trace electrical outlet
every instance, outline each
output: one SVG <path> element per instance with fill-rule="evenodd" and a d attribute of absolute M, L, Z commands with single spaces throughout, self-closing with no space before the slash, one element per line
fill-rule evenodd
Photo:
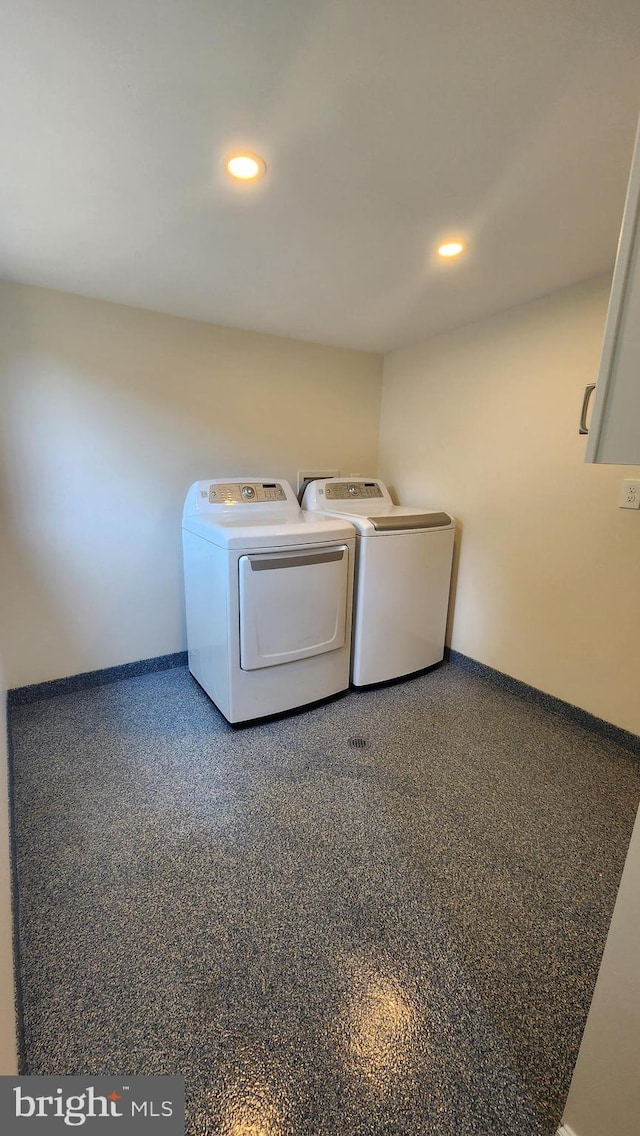
<path fill-rule="evenodd" d="M 335 477 L 339 477 L 339 470 L 335 469 L 325 469 L 323 470 L 305 470 L 297 472 L 297 492 L 298 494 L 307 481 L 319 478 Z"/>
<path fill-rule="evenodd" d="M 620 508 L 633 509 L 640 509 L 640 479 L 625 479 L 623 481 L 618 503 Z"/>

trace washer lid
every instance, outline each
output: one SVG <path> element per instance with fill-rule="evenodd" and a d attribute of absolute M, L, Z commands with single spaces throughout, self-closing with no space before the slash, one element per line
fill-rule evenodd
<path fill-rule="evenodd" d="M 224 549 L 239 549 L 248 550 L 285 547 L 336 542 L 343 542 L 354 537 L 354 529 L 345 518 L 325 518 L 295 508 L 272 514 L 268 519 L 264 515 L 249 524 L 246 516 L 226 515 L 215 519 L 210 515 L 185 517 L 183 521 L 183 531 L 190 532 Z"/>
<path fill-rule="evenodd" d="M 331 478 L 314 480 L 308 484 L 303 497 L 303 508 L 327 516 L 342 517 L 350 522 L 362 536 L 371 536 L 454 528 L 456 522 L 449 514 L 438 510 L 394 505 L 386 485 L 378 479 L 355 477 L 349 479 Z"/>
<path fill-rule="evenodd" d="M 392 505 L 384 506 L 375 514 L 361 512 L 359 503 L 351 513 L 346 510 L 325 509 L 321 515 L 327 517 L 339 517 L 349 522 L 362 537 L 369 537 L 450 529 L 455 528 L 455 519 L 450 515 L 442 511 L 432 510 L 417 510 L 411 507 Z"/>

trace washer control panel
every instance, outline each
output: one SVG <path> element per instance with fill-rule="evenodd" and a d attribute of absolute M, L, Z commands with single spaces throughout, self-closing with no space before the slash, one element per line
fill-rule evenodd
<path fill-rule="evenodd" d="M 287 501 L 287 497 L 281 485 L 276 482 L 265 483 L 255 482 L 237 482 L 223 483 L 217 482 L 210 485 L 208 493 L 209 504 L 239 504 L 277 502 Z"/>
<path fill-rule="evenodd" d="M 368 482 L 363 481 L 353 482 L 328 482 L 325 487 L 326 498 L 334 500 L 359 500 L 383 497 L 383 493 L 378 483 L 374 481 Z"/>

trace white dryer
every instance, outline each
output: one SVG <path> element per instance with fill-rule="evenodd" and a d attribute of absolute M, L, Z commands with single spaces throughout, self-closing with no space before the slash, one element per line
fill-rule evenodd
<path fill-rule="evenodd" d="M 352 663 L 352 684 L 359 687 L 385 682 L 423 670 L 442 661 L 450 585 L 455 525 L 454 519 L 445 512 L 395 505 L 383 481 L 362 478 L 340 479 L 316 479 L 307 486 L 302 503 L 305 510 L 350 521 L 357 533 Z"/>
<path fill-rule="evenodd" d="M 280 713 L 336 694 L 349 686 L 355 531 L 349 523 L 338 518 L 325 519 L 301 510 L 289 483 L 279 479 L 237 478 L 197 481 L 187 493 L 182 521 L 189 670 L 229 722 L 237 723 Z"/>

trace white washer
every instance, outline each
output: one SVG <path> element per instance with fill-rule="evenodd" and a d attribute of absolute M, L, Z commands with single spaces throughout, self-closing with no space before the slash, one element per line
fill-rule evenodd
<path fill-rule="evenodd" d="M 349 687 L 349 677 L 355 535 L 352 525 L 341 519 L 325 519 L 302 511 L 287 481 L 264 478 L 230 478 L 195 482 L 187 494 L 183 514 L 183 543 L 189 670 L 230 723 L 237 723 L 272 715 L 325 698 Z"/>
<path fill-rule="evenodd" d="M 395 505 L 384 483 L 375 479 L 357 478 L 345 479 L 316 479 L 307 486 L 302 503 L 304 509 L 348 520 L 357 531 L 352 663 L 352 684 L 359 687 L 387 681 L 422 670 L 442 660 L 450 584 L 455 526 L 454 518 L 443 512 Z"/>

